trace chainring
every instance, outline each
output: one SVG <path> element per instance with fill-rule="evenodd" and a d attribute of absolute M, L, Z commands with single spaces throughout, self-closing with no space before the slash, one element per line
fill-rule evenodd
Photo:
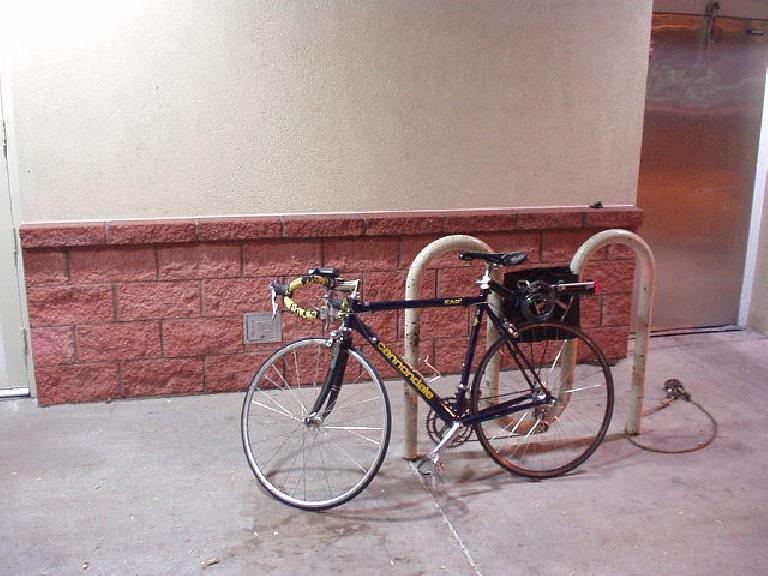
<path fill-rule="evenodd" d="M 450 426 L 437 416 L 434 410 L 430 408 L 426 418 L 426 430 L 429 437 L 436 446 L 439 443 L 443 436 Z M 463 427 L 444 448 L 455 448 L 463 444 L 470 439 L 473 432 L 473 427 Z M 448 403 L 454 402 L 456 397 L 445 398 Z"/>

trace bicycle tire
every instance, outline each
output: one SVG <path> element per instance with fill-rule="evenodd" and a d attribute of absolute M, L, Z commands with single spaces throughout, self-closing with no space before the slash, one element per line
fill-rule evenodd
<path fill-rule="evenodd" d="M 471 409 L 473 415 L 498 403 L 529 394 L 531 390 L 526 378 L 532 368 L 554 396 L 553 405 L 534 407 L 475 424 L 476 434 L 487 454 L 497 463 L 514 474 L 534 478 L 546 478 L 560 476 L 574 469 L 589 458 L 604 438 L 609 425 L 614 403 L 613 379 L 605 357 L 595 342 L 576 327 L 552 322 L 540 322 L 519 327 L 515 335 L 503 334 L 485 354 L 475 375 L 471 396 Z M 512 351 L 511 343 L 516 342 L 524 359 L 516 360 Z M 530 365 L 521 369 L 520 362 Z M 498 371 L 498 379 L 493 378 Z M 573 372 L 568 369 L 572 364 Z"/>
<path fill-rule="evenodd" d="M 243 447 L 250 466 L 257 479 L 270 495 L 288 505 L 305 510 L 323 510 L 346 503 L 364 490 L 377 473 L 386 454 L 391 432 L 391 410 L 386 390 L 378 373 L 368 360 L 358 351 L 350 350 L 343 383 L 330 412 L 325 418 L 308 421 L 307 417 L 321 389 L 328 370 L 332 351 L 325 338 L 306 338 L 287 344 L 268 358 L 255 375 L 244 399 L 241 421 Z"/>

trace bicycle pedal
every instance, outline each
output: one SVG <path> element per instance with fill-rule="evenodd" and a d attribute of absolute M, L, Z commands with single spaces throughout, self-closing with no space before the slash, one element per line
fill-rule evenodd
<path fill-rule="evenodd" d="M 423 476 L 439 477 L 439 468 L 443 466 L 439 461 L 435 463 L 430 457 L 422 458 L 416 466 L 417 471 Z"/>

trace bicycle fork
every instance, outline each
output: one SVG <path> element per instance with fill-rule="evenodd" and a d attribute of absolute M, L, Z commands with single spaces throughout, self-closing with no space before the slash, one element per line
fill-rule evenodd
<path fill-rule="evenodd" d="M 310 424 L 316 424 L 325 420 L 331 413 L 336 403 L 342 384 L 348 360 L 348 349 L 343 342 L 337 341 L 333 343 L 334 349 L 328 373 L 310 413 L 305 418 L 305 423 Z"/>

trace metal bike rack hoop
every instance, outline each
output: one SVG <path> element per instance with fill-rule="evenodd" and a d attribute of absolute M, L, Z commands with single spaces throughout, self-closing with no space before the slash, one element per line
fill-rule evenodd
<path fill-rule="evenodd" d="M 451 235 L 435 240 L 422 249 L 410 265 L 406 283 L 405 300 L 417 299 L 423 273 L 430 261 L 442 253 L 455 250 L 473 250 L 489 252 L 493 251 L 489 245 L 474 237 L 466 235 Z M 403 451 L 403 457 L 410 460 L 417 459 L 417 440 L 418 414 L 417 395 L 409 386 L 404 387 L 404 419 L 405 433 Z M 418 360 L 420 333 L 419 321 L 420 313 L 419 309 L 405 309 L 405 358 L 409 364 L 416 367 Z M 489 299 L 489 304 L 494 311 L 500 313 L 501 298 L 494 293 Z M 489 347 L 496 339 L 496 330 L 490 321 L 487 328 L 487 343 Z M 494 273 L 494 279 L 499 281 L 500 275 L 497 269 Z"/>
<path fill-rule="evenodd" d="M 633 363 L 632 380 L 632 389 L 630 410 L 625 430 L 627 434 L 636 435 L 640 433 L 647 365 L 653 297 L 655 288 L 655 260 L 650 248 L 641 237 L 627 230 L 611 229 L 597 233 L 583 243 L 572 259 L 570 269 L 575 274 L 580 275 L 586 260 L 596 251 L 610 244 L 622 244 L 631 248 L 637 256 L 641 269 L 640 288 L 637 307 L 637 332 Z"/>

